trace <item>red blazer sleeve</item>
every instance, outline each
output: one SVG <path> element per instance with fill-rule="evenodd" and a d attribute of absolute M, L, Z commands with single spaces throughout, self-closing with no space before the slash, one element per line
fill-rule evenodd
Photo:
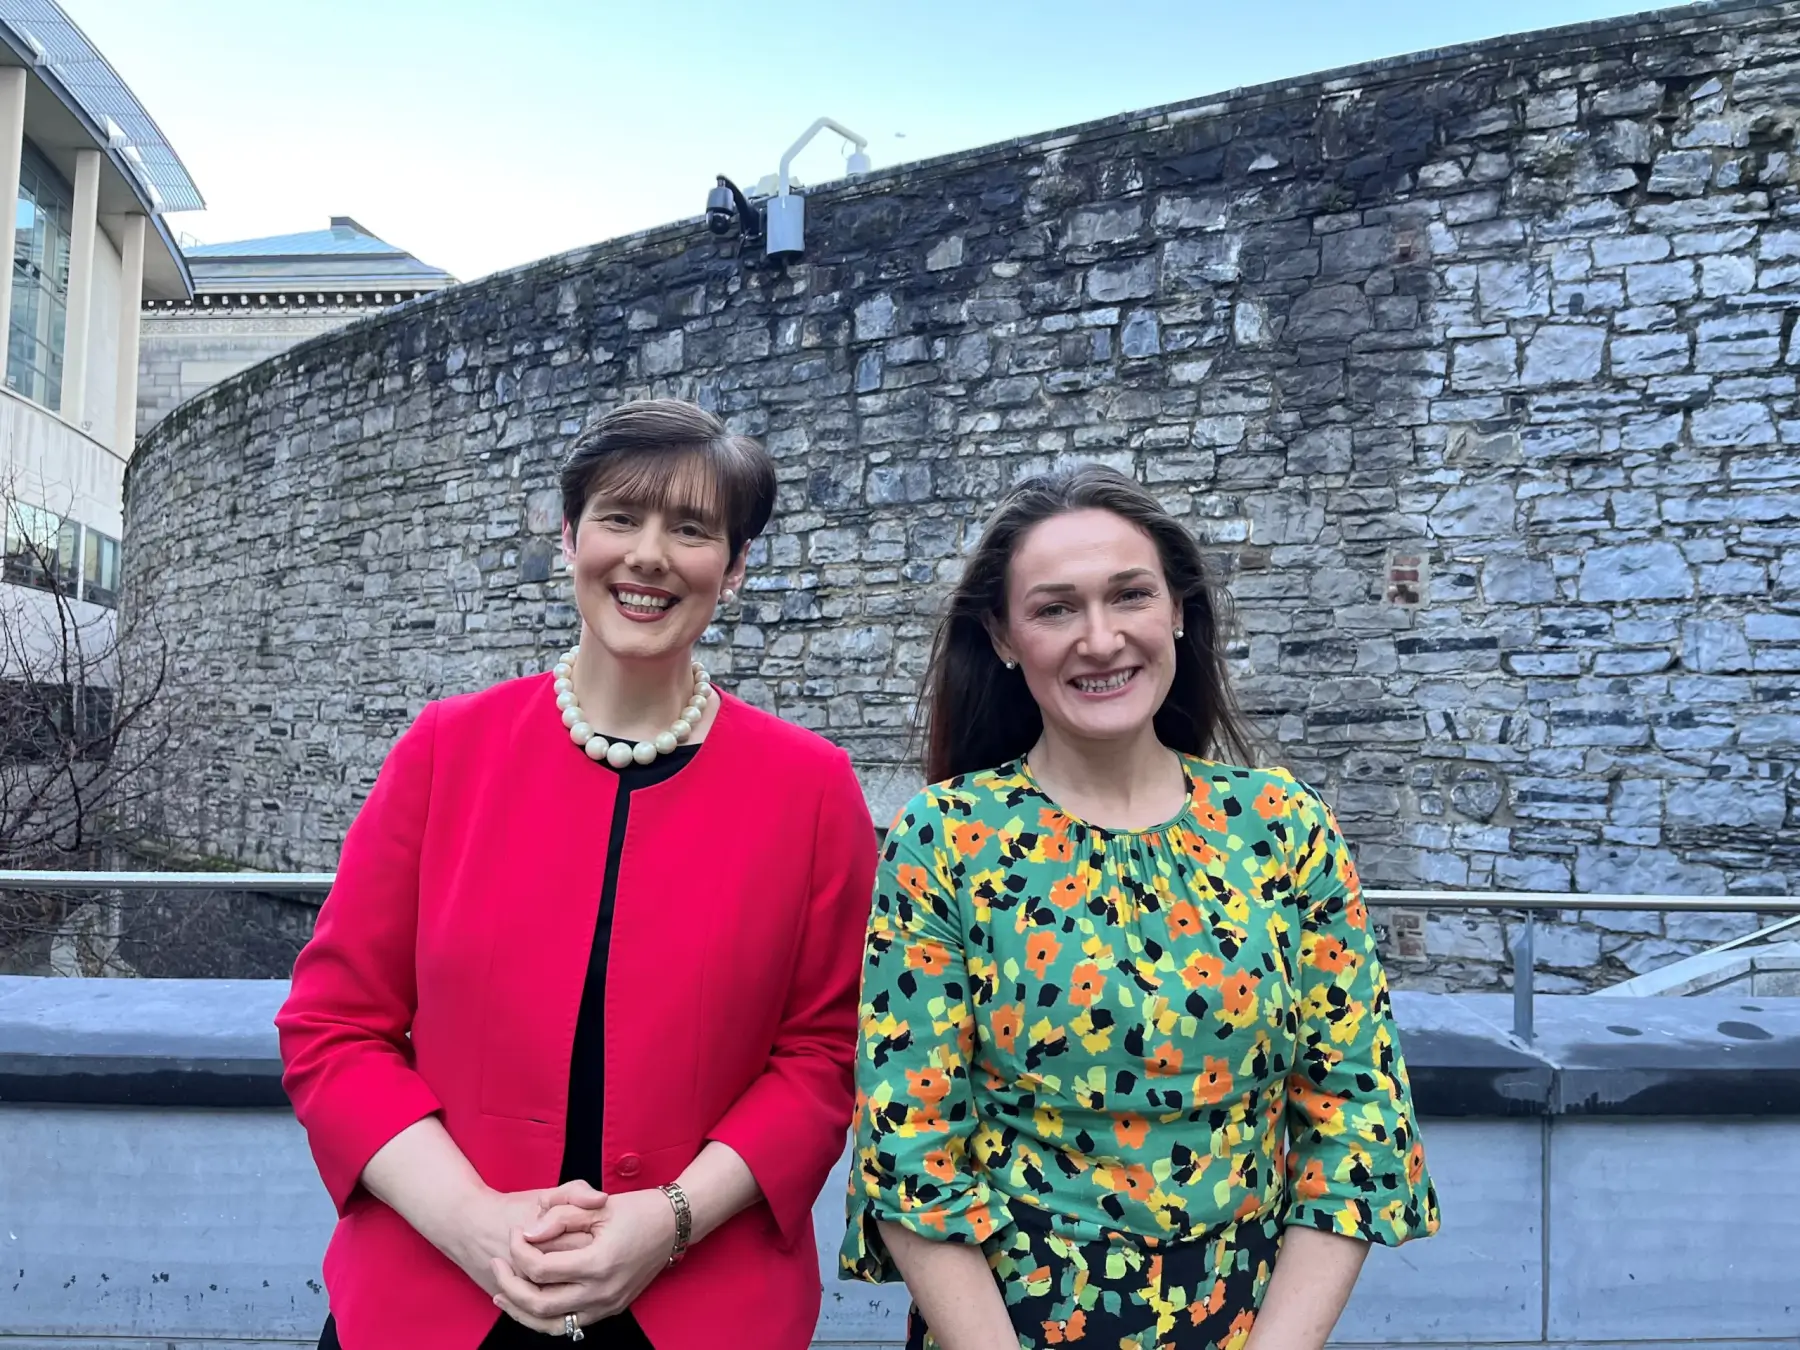
<path fill-rule="evenodd" d="M 810 893 L 793 981 L 768 1064 L 710 1132 L 710 1137 L 730 1146 L 745 1160 L 774 1216 L 784 1240 L 790 1242 L 809 1229 L 811 1208 L 843 1150 L 854 1107 L 852 1077 L 858 1025 L 857 1012 L 861 959 L 877 857 L 873 826 L 861 789 L 847 756 L 839 752 L 819 802 L 814 831 Z"/>
<path fill-rule="evenodd" d="M 289 995 L 276 1018 L 284 1067 L 283 1083 L 305 1130 L 324 1183 L 342 1215 L 370 1158 L 405 1127 L 440 1110 L 440 1103 L 413 1066 L 408 1037 L 416 1005 L 415 937 L 417 929 L 420 850 L 430 796 L 437 712 L 430 704 L 389 753 L 372 791 L 347 834 L 333 888 L 322 907 L 313 936 L 297 959 Z"/>

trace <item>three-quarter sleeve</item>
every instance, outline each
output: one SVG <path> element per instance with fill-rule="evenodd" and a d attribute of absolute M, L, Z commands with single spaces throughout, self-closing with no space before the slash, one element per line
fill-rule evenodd
<path fill-rule="evenodd" d="M 306 1134 L 323 1180 L 341 1215 L 371 1157 L 404 1128 L 441 1110 L 438 1099 L 415 1068 L 408 1038 L 417 1004 L 415 956 L 420 851 L 430 799 L 437 707 L 431 704 L 391 750 L 368 797 L 347 834 L 332 890 L 322 906 L 313 936 L 297 958 L 289 996 L 275 1018 L 284 1066 L 283 1083 Z"/>
<path fill-rule="evenodd" d="M 979 1244 L 1011 1221 L 1004 1197 L 990 1189 L 980 1167 L 981 1129 L 971 1077 L 978 1036 L 954 880 L 948 868 L 944 817 L 926 792 L 903 809 L 887 837 L 877 873 L 864 957 L 860 1047 L 856 1068 L 857 1103 L 842 1270 L 846 1277 L 879 1282 L 900 1279 L 876 1223 L 891 1222 L 931 1240 Z"/>
<path fill-rule="evenodd" d="M 839 751 L 822 787 L 811 843 L 812 871 L 801 940 L 786 1003 L 765 1070 L 752 1081 L 707 1136 L 736 1150 L 751 1171 L 785 1241 L 792 1242 L 810 1229 L 812 1207 L 842 1151 L 853 1098 L 851 1066 L 855 1034 L 858 976 L 876 848 L 873 824 L 849 757 Z"/>
<path fill-rule="evenodd" d="M 1288 1203 L 1283 1222 L 1389 1245 L 1436 1232 L 1439 1222 L 1437 1197 L 1427 1172 L 1405 1068 L 1392 1018 L 1389 992 L 1352 856 L 1328 808 L 1304 787 L 1296 800 L 1294 881 L 1301 917 L 1295 978 L 1300 1026 L 1295 1067 L 1287 1081 Z"/>

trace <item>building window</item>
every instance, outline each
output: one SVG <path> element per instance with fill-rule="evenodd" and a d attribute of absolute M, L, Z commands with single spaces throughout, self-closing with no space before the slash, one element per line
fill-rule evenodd
<path fill-rule="evenodd" d="M 119 580 L 120 546 L 118 541 L 91 528 L 84 528 L 84 546 L 81 585 L 81 598 L 106 608 L 116 608 Z"/>
<path fill-rule="evenodd" d="M 103 762 L 110 759 L 113 747 L 115 691 L 97 686 L 71 686 L 64 684 L 42 684 L 10 679 L 0 681 L 0 762 L 32 763 L 84 761 Z"/>
<path fill-rule="evenodd" d="M 16 215 L 12 306 L 6 375 L 7 387 L 51 410 L 60 410 L 69 276 L 72 211 L 72 193 L 67 184 L 34 146 L 24 143 Z"/>
<path fill-rule="evenodd" d="M 42 508 L 16 501 L 8 503 L 3 570 L 0 574 L 6 582 L 47 590 L 61 588 L 72 594 L 78 582 L 76 564 L 78 557 L 79 525 Z"/>
<path fill-rule="evenodd" d="M 5 551 L 0 581 L 45 590 L 58 590 L 71 599 L 81 599 L 105 608 L 116 608 L 120 566 L 120 545 L 117 540 L 39 507 L 16 501 L 6 504 Z"/>

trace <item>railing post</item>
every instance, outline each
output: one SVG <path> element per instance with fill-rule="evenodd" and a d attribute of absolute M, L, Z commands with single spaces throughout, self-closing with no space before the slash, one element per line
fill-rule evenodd
<path fill-rule="evenodd" d="M 1534 1032 L 1534 937 L 1535 911 L 1528 910 L 1523 924 L 1515 936 L 1510 948 L 1514 979 L 1513 1000 L 1513 1034 L 1522 1041 L 1531 1042 Z"/>

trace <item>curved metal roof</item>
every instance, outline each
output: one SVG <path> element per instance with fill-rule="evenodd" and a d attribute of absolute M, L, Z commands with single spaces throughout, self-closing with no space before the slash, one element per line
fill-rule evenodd
<path fill-rule="evenodd" d="M 35 39 L 45 52 L 36 70 L 48 83 L 61 89 L 95 124 L 104 129 L 108 118 L 123 132 L 127 144 L 137 149 L 137 158 L 126 155 L 122 157 L 142 183 L 155 188 L 162 212 L 203 210 L 204 199 L 162 132 L 106 59 L 54 0 L 0 0 L 0 23 L 21 39 Z"/>

